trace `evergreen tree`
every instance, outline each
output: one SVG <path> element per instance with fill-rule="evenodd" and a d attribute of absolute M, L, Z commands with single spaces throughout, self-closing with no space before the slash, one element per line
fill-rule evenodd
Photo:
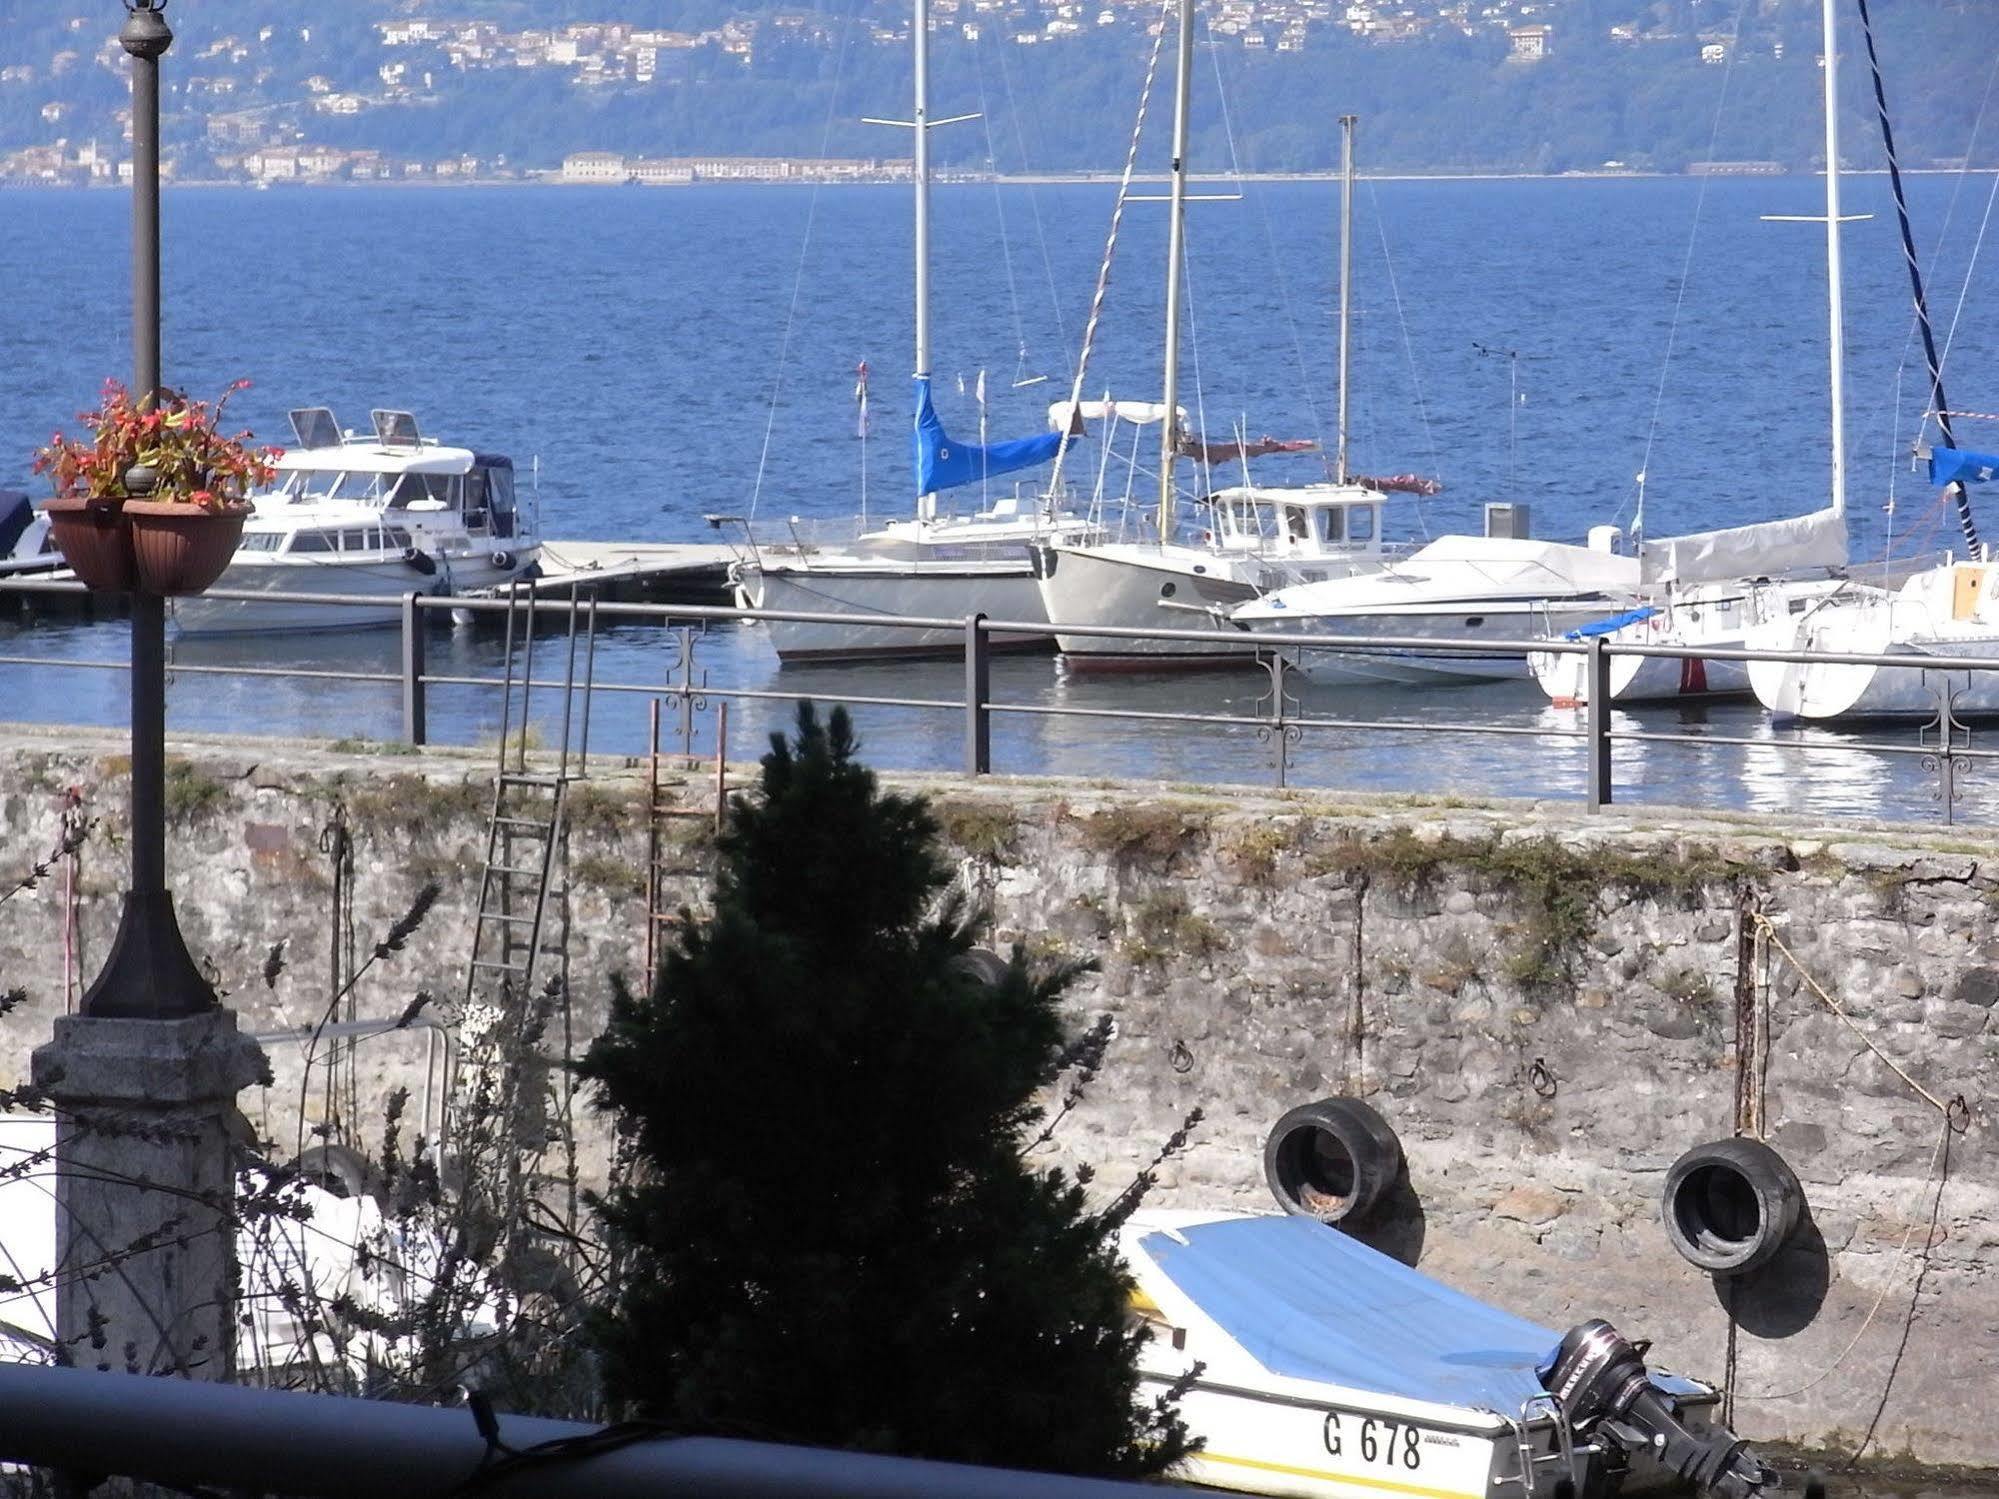
<path fill-rule="evenodd" d="M 1166 1470 L 1189 1450 L 1172 1401 L 1134 1405 L 1139 1332 L 1128 1319 L 1129 1282 L 1110 1242 L 1117 1214 L 1092 1214 L 1080 1183 L 1021 1158 L 1040 1113 L 1033 1098 L 1065 1063 L 1058 1002 L 1083 965 L 1035 976 L 1017 951 L 997 979 L 972 959 L 975 923 L 936 849 L 937 825 L 921 799 L 880 792 L 840 708 L 823 725 L 809 703 L 800 705 L 795 741 L 773 735 L 758 798 L 735 797 L 720 843 L 713 916 L 684 924 L 649 997 L 617 993 L 609 1026 L 582 1064 L 630 1148 L 633 1172 L 600 1206 L 630 1265 L 599 1325 L 611 1397 L 675 1427 L 1004 1466 L 1128 1476 Z"/>

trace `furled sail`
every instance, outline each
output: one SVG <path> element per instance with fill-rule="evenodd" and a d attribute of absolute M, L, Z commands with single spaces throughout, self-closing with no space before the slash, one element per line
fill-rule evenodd
<path fill-rule="evenodd" d="M 1436 478 L 1409 473 L 1379 477 L 1359 475 L 1353 476 L 1352 482 L 1385 493 L 1407 493 L 1422 497 L 1432 497 L 1443 492 L 1444 484 Z"/>
<path fill-rule="evenodd" d="M 916 379 L 916 409 L 913 444 L 917 493 L 926 494 L 1002 475 L 1052 460 L 1062 443 L 1062 433 L 1054 432 L 987 445 L 954 442 L 947 434 L 933 406 L 928 378 Z"/>
<path fill-rule="evenodd" d="M 1233 439 L 1223 442 L 1210 442 L 1182 433 L 1175 441 L 1175 451 L 1181 456 L 1209 465 L 1239 461 L 1273 454 L 1308 452 L 1316 449 L 1317 443 L 1310 439 L 1277 439 L 1267 436 L 1252 440 L 1245 438 Z"/>
<path fill-rule="evenodd" d="M 1058 432 L 1066 429 L 1071 436 L 1087 436 L 1085 421 L 1113 419 L 1135 425 L 1155 424 L 1165 418 L 1166 408 L 1163 402 L 1124 400 L 1097 400 L 1071 401 L 1066 399 L 1049 405 L 1049 426 Z M 1177 412 L 1178 423 L 1184 424 L 1188 417 L 1184 407 Z"/>
<path fill-rule="evenodd" d="M 1990 482 L 1999 477 L 1999 456 L 1950 447 L 1940 447 L 1932 450 L 1930 457 L 1930 481 L 1941 488 L 1954 483 Z"/>
<path fill-rule="evenodd" d="M 1802 568 L 1844 566 L 1848 560 L 1847 535 L 1843 514 L 1830 507 L 1803 516 L 1650 541 L 1640 547 L 1640 574 L 1642 584 L 1685 583 L 1776 575 Z"/>

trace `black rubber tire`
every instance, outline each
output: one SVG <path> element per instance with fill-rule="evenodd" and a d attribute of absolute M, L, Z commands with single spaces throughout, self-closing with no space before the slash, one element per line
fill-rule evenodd
<path fill-rule="evenodd" d="M 1670 1168 L 1662 1196 L 1662 1219 L 1672 1247 L 1690 1264 L 1716 1275 L 1739 1276 L 1771 1260 L 1795 1232 L 1806 1208 L 1805 1193 L 1795 1174 L 1777 1151 L 1758 1140 L 1735 1138 L 1704 1143 L 1685 1152 Z"/>
<path fill-rule="evenodd" d="M 355 1148 L 339 1143 L 324 1143 L 311 1146 L 302 1152 L 295 1163 L 295 1169 L 308 1181 L 338 1196 L 355 1199 L 376 1193 L 378 1183 L 372 1163 Z"/>
<path fill-rule="evenodd" d="M 953 960 L 952 967 L 987 989 L 997 989 L 1005 980 L 1010 970 L 1010 963 L 988 948 L 973 948 Z"/>
<path fill-rule="evenodd" d="M 1393 1186 L 1402 1168 L 1402 1149 L 1394 1131 L 1374 1108 L 1354 1098 L 1334 1097 L 1296 1107 L 1284 1114 L 1269 1131 L 1264 1147 L 1264 1172 L 1272 1194 L 1287 1213 L 1310 1217 L 1329 1224 L 1364 1219 Z"/>

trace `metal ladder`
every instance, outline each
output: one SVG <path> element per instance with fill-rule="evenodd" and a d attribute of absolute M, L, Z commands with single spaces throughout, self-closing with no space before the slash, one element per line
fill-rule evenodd
<path fill-rule="evenodd" d="M 679 802 L 662 782 L 661 701 L 655 698 L 651 705 L 647 789 L 648 848 L 647 853 L 645 971 L 646 992 L 651 993 L 656 981 L 664 930 L 680 921 L 680 910 L 666 907 L 667 876 L 684 872 L 669 856 L 668 825 L 675 819 L 701 818 L 710 820 L 718 833 L 725 819 L 727 803 L 727 776 L 728 702 L 717 702 L 712 800 L 696 803 Z M 691 752 L 691 735 L 683 728 L 683 765 L 690 770 L 697 764 Z"/>
<path fill-rule="evenodd" d="M 594 669 L 596 599 L 581 600 L 573 587 L 566 602 L 567 632 L 564 672 L 560 683 L 537 683 L 533 675 L 538 594 L 516 583 L 509 585 L 499 742 L 486 846 L 459 1013 L 459 1025 L 482 1015 L 491 1023 L 508 1024 L 532 998 L 537 967 L 542 957 L 554 958 L 567 978 L 568 910 L 564 830 L 566 794 L 573 781 L 587 777 L 591 691 Z M 536 686 L 561 691 L 560 731 L 552 769 L 531 767 L 527 754 Z M 461 1041 L 455 1034 L 447 1048 L 447 1097 L 456 1086 Z M 573 708 L 579 684 L 583 694 L 580 732 L 572 759 Z M 445 1127 L 441 1103 L 439 1119 L 425 1123 L 442 1147 Z M 577 682 L 579 620 L 582 624 L 583 678 Z M 517 692 L 519 733 L 515 734 Z"/>

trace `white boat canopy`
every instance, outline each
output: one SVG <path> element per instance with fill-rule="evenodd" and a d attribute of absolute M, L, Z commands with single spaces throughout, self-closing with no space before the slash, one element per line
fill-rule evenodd
<path fill-rule="evenodd" d="M 334 447 L 287 450 L 275 463 L 280 472 L 301 471 L 401 474 L 405 473 L 455 475 L 469 472 L 475 460 L 472 450 L 427 444 L 420 448 L 383 449 L 362 441 Z"/>
<path fill-rule="evenodd" d="M 1075 430 L 1078 421 L 1115 419 L 1136 425 L 1156 424 L 1164 418 L 1167 408 L 1163 402 L 1116 400 L 1087 400 L 1078 402 L 1063 400 L 1049 405 L 1049 425 L 1052 430 Z M 1176 425 L 1184 428 L 1188 421 L 1188 413 L 1183 406 L 1176 411 Z"/>

